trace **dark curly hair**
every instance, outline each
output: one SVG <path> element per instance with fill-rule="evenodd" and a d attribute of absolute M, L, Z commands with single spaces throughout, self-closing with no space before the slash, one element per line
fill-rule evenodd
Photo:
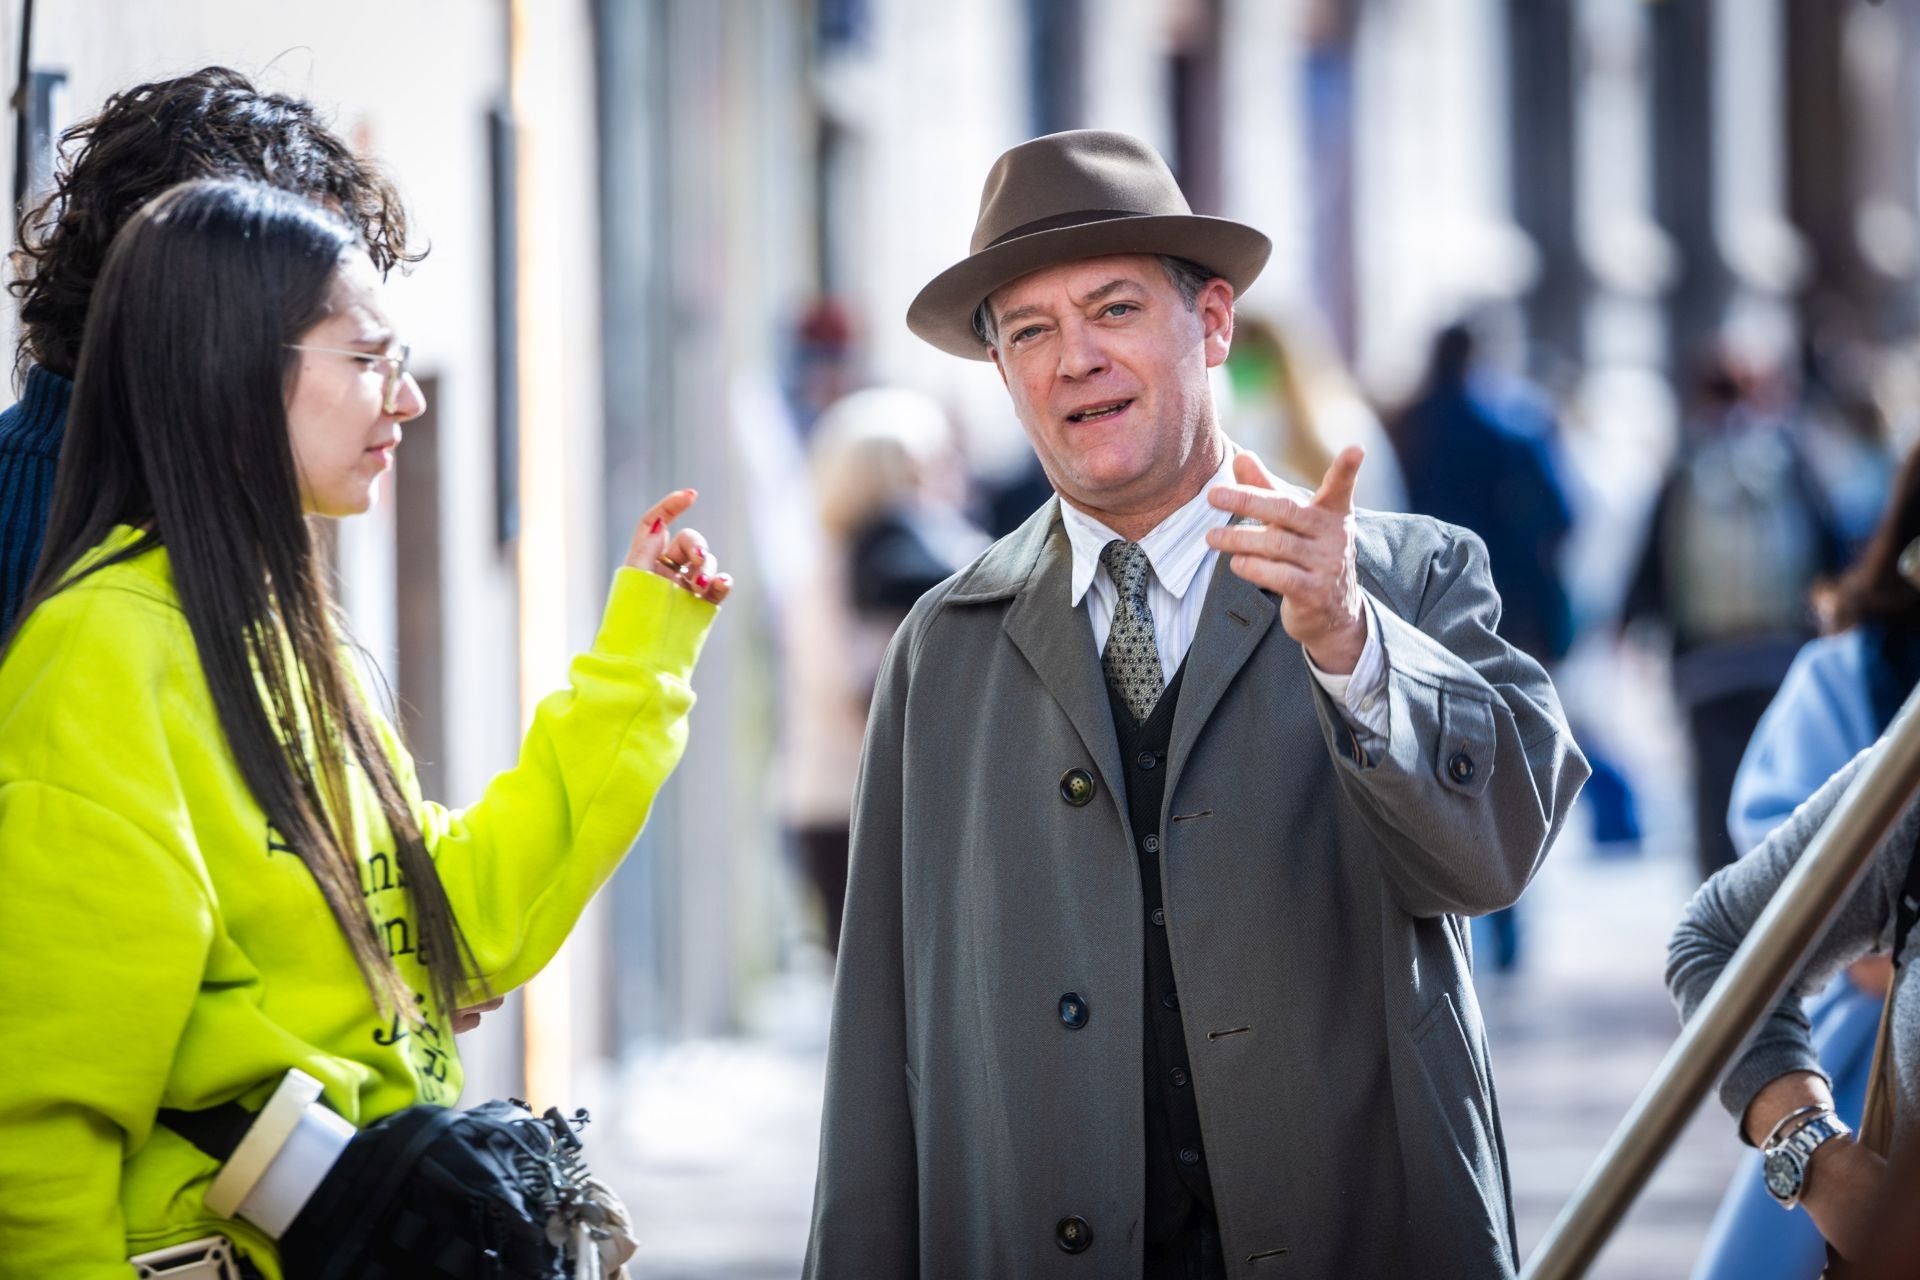
<path fill-rule="evenodd" d="M 94 286 L 117 231 L 150 199 L 181 182 L 209 177 L 254 179 L 330 206 L 355 229 L 375 266 L 383 273 L 425 256 L 407 247 L 407 218 L 398 193 L 382 172 L 327 128 L 310 102 L 259 90 L 244 76 L 226 67 L 208 66 L 183 77 L 140 84 L 112 96 L 97 115 L 65 131 L 61 140 L 62 165 L 51 194 L 21 216 L 9 290 L 20 300 L 21 329 L 15 363 L 37 363 L 64 377 L 73 378 Z"/>

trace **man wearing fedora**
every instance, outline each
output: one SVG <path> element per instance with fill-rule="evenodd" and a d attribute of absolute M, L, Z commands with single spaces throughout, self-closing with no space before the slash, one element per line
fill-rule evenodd
<path fill-rule="evenodd" d="M 1360 451 L 1343 452 L 1315 494 L 1282 484 L 1220 433 L 1207 376 L 1229 353 L 1235 301 L 1266 263 L 1268 239 L 1239 223 L 1193 215 L 1159 155 L 1127 135 L 1088 131 L 1046 136 L 1004 154 L 988 176 L 969 257 L 928 284 L 908 312 L 913 331 L 945 352 L 994 362 L 1058 498 L 918 603 L 895 639 L 876 689 L 858 790 L 807 1275 L 815 1277 L 1483 1277 L 1515 1269 L 1510 1183 L 1462 917 L 1510 905 L 1530 880 L 1587 772 L 1541 667 L 1495 636 L 1499 605 L 1477 537 L 1425 518 L 1350 510 Z"/>

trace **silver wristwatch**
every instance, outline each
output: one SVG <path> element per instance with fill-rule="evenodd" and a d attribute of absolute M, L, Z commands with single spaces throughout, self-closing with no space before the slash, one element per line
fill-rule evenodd
<path fill-rule="evenodd" d="M 1790 1209 L 1797 1205 L 1804 1190 L 1807 1168 L 1814 1151 L 1829 1139 L 1849 1136 L 1854 1131 L 1829 1110 L 1817 1115 L 1790 1131 L 1785 1137 L 1770 1141 L 1762 1149 L 1762 1172 L 1766 1190 L 1785 1207 Z"/>

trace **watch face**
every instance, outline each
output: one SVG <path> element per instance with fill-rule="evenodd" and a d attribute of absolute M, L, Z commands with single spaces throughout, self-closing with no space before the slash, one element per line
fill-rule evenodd
<path fill-rule="evenodd" d="M 1800 1163 L 1789 1150 L 1776 1150 L 1765 1157 L 1763 1164 L 1764 1181 L 1768 1191 L 1775 1197 L 1783 1201 L 1791 1200 L 1798 1194 L 1802 1179 L 1802 1171 Z"/>

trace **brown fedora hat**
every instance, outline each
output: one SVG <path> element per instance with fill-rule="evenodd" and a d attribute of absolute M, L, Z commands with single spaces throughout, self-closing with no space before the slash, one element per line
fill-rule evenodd
<path fill-rule="evenodd" d="M 1139 253 L 1174 256 L 1191 260 L 1231 282 L 1238 296 L 1257 278 L 1272 250 L 1268 237 L 1248 226 L 1221 218 L 1193 214 L 1164 160 L 1145 142 L 1124 133 L 1082 130 L 1047 135 L 1012 148 L 998 159 L 987 177 L 968 257 L 935 277 L 917 296 L 906 315 L 910 331 L 941 350 L 969 359 L 988 359 L 988 351 L 972 328 L 972 316 L 982 301 L 1001 286 L 1043 268 L 1090 257 Z"/>

